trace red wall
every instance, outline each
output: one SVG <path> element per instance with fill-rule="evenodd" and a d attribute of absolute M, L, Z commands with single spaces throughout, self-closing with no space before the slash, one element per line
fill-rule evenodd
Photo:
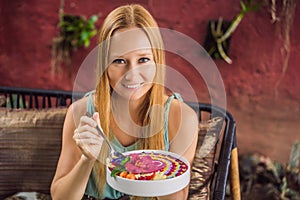
<path fill-rule="evenodd" d="M 256 152 L 267 154 L 278 160 L 287 161 L 290 148 L 296 139 L 300 140 L 299 126 L 300 98 L 300 69 L 299 65 L 300 49 L 300 28 L 299 24 L 300 10 L 298 5 L 295 14 L 294 21 L 290 35 L 291 46 L 288 67 L 275 95 L 275 85 L 281 74 L 283 66 L 283 39 L 279 23 L 271 23 L 271 16 L 266 6 L 255 12 L 247 14 L 232 37 L 229 54 L 234 63 L 230 65 L 221 60 L 214 60 L 222 76 L 225 85 L 229 110 L 234 114 L 238 125 L 238 145 L 241 153 Z M 80 65 L 85 57 L 96 44 L 97 39 L 93 37 L 93 42 L 89 49 L 82 49 L 72 54 L 72 64 L 64 67 L 51 74 L 51 48 L 52 40 L 58 33 L 57 25 L 58 19 L 59 1 L 43 0 L 45 1 L 31 0 L 24 1 L 18 0 L 1 0 L 0 5 L 0 85 L 21 87 L 72 90 L 73 82 Z M 240 10 L 239 0 L 221 0 L 217 1 L 201 0 L 172 1 L 168 0 L 162 1 L 141 0 L 128 2 L 142 3 L 154 15 L 161 27 L 168 28 L 184 33 L 203 45 L 206 33 L 206 28 L 208 20 L 217 18 L 221 16 L 225 19 L 231 20 Z M 94 14 L 99 14 L 100 18 L 97 24 L 98 28 L 109 11 L 125 2 L 120 0 L 106 1 L 98 1 L 94 0 L 86 1 L 75 0 L 71 1 L 65 0 L 65 12 L 89 17 Z M 205 90 L 197 80 L 191 80 L 193 87 L 197 88 L 198 96 L 207 102 L 207 94 L 200 91 Z M 187 74 L 191 73 L 184 63 L 170 59 L 168 64 L 182 70 Z"/>

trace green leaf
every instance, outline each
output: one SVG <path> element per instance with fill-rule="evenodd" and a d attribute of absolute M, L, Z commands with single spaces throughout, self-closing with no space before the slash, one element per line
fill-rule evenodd
<path fill-rule="evenodd" d="M 92 15 L 89 21 L 93 22 L 94 23 L 98 20 L 98 16 L 97 15 L 93 15 L 93 17 Z"/>
<path fill-rule="evenodd" d="M 92 30 L 94 31 L 89 32 L 89 36 L 90 38 L 97 34 L 97 30 Z"/>
<path fill-rule="evenodd" d="M 247 8 L 244 2 L 242 1 L 240 1 L 240 2 L 242 9 L 243 12 L 246 12 Z"/>
<path fill-rule="evenodd" d="M 89 37 L 89 33 L 87 31 L 83 31 L 81 34 L 81 40 L 86 41 Z"/>
<path fill-rule="evenodd" d="M 110 177 L 116 177 L 117 174 L 121 173 L 121 172 L 126 170 L 125 166 L 123 165 L 119 165 L 115 167 L 112 171 L 110 175 L 112 176 Z"/>
<path fill-rule="evenodd" d="M 121 161 L 120 165 L 125 166 L 126 163 L 130 161 L 130 157 L 128 156 L 126 157 L 125 158 L 125 159 Z"/>
<path fill-rule="evenodd" d="M 297 168 L 298 168 L 299 164 L 300 156 L 300 146 L 298 141 L 297 140 L 294 144 L 290 154 L 289 161 L 289 165 L 288 165 L 290 170 L 292 171 Z"/>
<path fill-rule="evenodd" d="M 67 31 L 72 31 L 76 30 L 76 27 L 71 26 L 69 26 L 67 27 L 66 28 Z"/>
<path fill-rule="evenodd" d="M 84 47 L 87 48 L 90 44 L 90 40 L 85 40 L 84 43 Z"/>
<path fill-rule="evenodd" d="M 120 163 L 119 165 L 118 165 L 112 170 L 111 175 L 112 177 L 116 177 L 116 175 L 124 171 L 126 171 L 126 166 L 125 168 L 126 163 L 130 161 L 130 157 L 128 156 L 126 156 Z"/>

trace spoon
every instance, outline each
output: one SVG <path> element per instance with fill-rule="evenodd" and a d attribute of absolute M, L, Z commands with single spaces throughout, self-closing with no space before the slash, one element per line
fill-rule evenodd
<path fill-rule="evenodd" d="M 115 150 L 113 146 L 104 133 L 103 129 L 102 129 L 101 125 L 98 125 L 97 123 L 96 127 L 95 127 L 101 137 L 103 137 L 108 146 L 110 150 L 110 155 L 112 158 L 117 157 L 117 158 L 121 158 L 122 160 L 126 158 L 128 156 L 126 156 L 122 153 L 116 150 Z M 91 117 L 92 117 L 92 114 L 88 112 L 86 112 L 86 116 Z"/>

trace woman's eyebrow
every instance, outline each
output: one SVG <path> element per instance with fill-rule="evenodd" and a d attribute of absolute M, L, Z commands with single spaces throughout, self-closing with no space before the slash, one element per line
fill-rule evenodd
<path fill-rule="evenodd" d="M 148 49 L 146 50 L 141 50 L 137 52 L 137 55 L 142 56 L 152 56 L 153 55 L 152 50 Z"/>
<path fill-rule="evenodd" d="M 151 50 L 138 50 L 136 53 L 137 56 L 153 56 L 153 54 Z M 109 56 L 109 58 L 114 59 L 123 57 L 125 55 L 120 55 L 116 53 L 111 53 Z"/>
<path fill-rule="evenodd" d="M 150 53 L 142 53 L 136 54 L 141 57 L 142 56 L 153 56 L 153 54 L 149 52 Z"/>

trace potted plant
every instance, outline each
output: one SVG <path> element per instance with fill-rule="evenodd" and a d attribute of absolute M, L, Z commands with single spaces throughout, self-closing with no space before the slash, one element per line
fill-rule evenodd
<path fill-rule="evenodd" d="M 241 6 L 241 10 L 235 18 L 231 22 L 229 21 L 223 21 L 223 18 L 221 17 L 217 20 L 213 20 L 209 21 L 208 29 L 204 47 L 211 57 L 216 58 L 220 58 L 224 59 L 227 63 L 231 64 L 232 60 L 227 55 L 229 47 L 230 41 L 231 36 L 238 26 L 246 14 L 252 11 L 254 11 L 260 8 L 261 4 L 262 3 L 256 3 L 251 0 L 243 1 L 244 0 L 240 1 Z"/>
<path fill-rule="evenodd" d="M 52 48 L 52 67 L 56 68 L 56 66 L 60 66 L 63 64 L 69 64 L 70 60 L 71 52 L 83 47 L 87 48 L 90 44 L 91 38 L 97 34 L 97 30 L 94 23 L 98 20 L 98 16 L 94 15 L 87 19 L 84 16 L 67 14 L 61 12 L 59 18 L 58 29 L 59 27 L 59 35 L 53 39 Z"/>

